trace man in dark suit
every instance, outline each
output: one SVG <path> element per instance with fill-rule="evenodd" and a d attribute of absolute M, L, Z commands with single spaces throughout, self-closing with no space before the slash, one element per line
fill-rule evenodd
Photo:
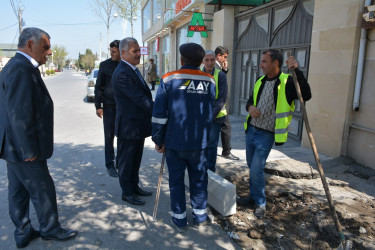
<path fill-rule="evenodd" d="M 116 117 L 115 132 L 118 139 L 118 149 L 119 179 L 122 190 L 122 199 L 134 205 L 143 205 L 146 203 L 137 196 L 151 196 L 152 192 L 143 191 L 139 186 L 139 170 L 142 158 L 145 138 L 151 135 L 151 120 L 153 105 L 152 94 L 136 65 L 140 64 L 140 48 L 136 39 L 132 38 L 126 38 L 121 41 L 120 46 L 121 61 L 114 72 L 112 79 L 113 90 L 116 103 Z"/>
<path fill-rule="evenodd" d="M 107 170 L 109 175 L 113 177 L 118 177 L 118 174 L 115 168 L 114 159 L 115 161 L 114 144 L 115 125 L 116 109 L 116 105 L 112 89 L 112 85 L 111 82 L 113 73 L 119 63 L 120 59 L 119 45 L 120 41 L 119 40 L 115 40 L 110 43 L 110 52 L 111 58 L 104 61 L 100 63 L 99 69 L 98 76 L 95 87 L 95 101 L 96 113 L 98 117 L 103 118 L 104 133 L 105 141 L 105 162 Z M 116 161 L 116 169 L 117 167 L 117 159 Z"/>
<path fill-rule="evenodd" d="M 44 64 L 52 53 L 50 48 L 50 36 L 44 31 L 37 28 L 25 28 L 19 37 L 18 50 L 15 56 L 11 59 L 0 73 L 0 158 L 7 161 L 8 189 L 9 212 L 11 219 L 15 226 L 14 237 L 18 248 L 26 247 L 32 240 L 40 236 L 46 240 L 67 240 L 77 235 L 77 231 L 63 229 L 58 220 L 58 214 L 55 187 L 47 166 L 47 159 L 51 157 L 53 152 L 53 102 L 42 79 L 38 66 Z M 40 224 L 39 231 L 32 227 L 29 217 L 29 206 L 30 198 L 33 204 Z"/>

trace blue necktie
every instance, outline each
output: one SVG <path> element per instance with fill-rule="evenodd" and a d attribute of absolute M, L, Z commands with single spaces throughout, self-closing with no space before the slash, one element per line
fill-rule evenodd
<path fill-rule="evenodd" d="M 144 80 L 138 68 L 136 68 L 135 71 L 137 75 L 143 84 L 147 87 L 147 85 Z"/>

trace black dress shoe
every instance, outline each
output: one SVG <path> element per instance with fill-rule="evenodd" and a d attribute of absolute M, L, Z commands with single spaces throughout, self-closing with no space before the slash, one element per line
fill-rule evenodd
<path fill-rule="evenodd" d="M 145 203 L 146 202 L 142 200 L 135 196 L 122 196 L 122 200 L 125 201 L 126 201 L 133 205 L 144 205 Z"/>
<path fill-rule="evenodd" d="M 32 228 L 30 234 L 26 236 L 22 237 L 20 235 L 16 235 L 15 233 L 15 239 L 17 248 L 24 248 L 28 246 L 31 241 L 41 236 L 39 231 Z"/>
<path fill-rule="evenodd" d="M 113 167 L 111 167 L 107 169 L 108 173 L 111 177 L 116 177 L 114 178 L 118 177 L 118 174 L 115 168 Z"/>
<path fill-rule="evenodd" d="M 49 234 L 43 235 L 41 236 L 43 240 L 54 240 L 63 241 L 68 240 L 75 237 L 78 233 L 78 231 L 61 228 L 60 227 L 59 231 L 54 234 Z"/>
<path fill-rule="evenodd" d="M 151 192 L 143 190 L 139 187 L 137 187 L 135 191 L 136 194 L 140 196 L 150 196 L 154 193 L 152 192 Z"/>
<path fill-rule="evenodd" d="M 235 156 L 231 153 L 227 154 L 223 154 L 222 157 L 230 160 L 240 160 L 238 159 L 240 158 Z"/>

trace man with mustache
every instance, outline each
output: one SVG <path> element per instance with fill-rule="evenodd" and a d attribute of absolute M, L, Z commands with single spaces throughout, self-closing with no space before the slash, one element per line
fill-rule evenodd
<path fill-rule="evenodd" d="M 58 220 L 58 214 L 54 182 L 48 171 L 47 161 L 53 154 L 53 102 L 41 77 L 38 66 L 46 63 L 48 56 L 52 55 L 49 34 L 42 30 L 37 28 L 25 28 L 20 35 L 17 52 L 0 73 L 0 158 L 7 161 L 8 189 L 9 213 L 12 221 L 16 228 L 14 232 L 15 241 L 18 248 L 24 248 L 34 239 L 40 237 L 45 240 L 67 240 L 77 235 L 77 231 L 69 230 L 62 228 Z M 40 226 L 38 231 L 33 228 L 29 217 L 29 207 L 30 199 L 34 206 Z"/>

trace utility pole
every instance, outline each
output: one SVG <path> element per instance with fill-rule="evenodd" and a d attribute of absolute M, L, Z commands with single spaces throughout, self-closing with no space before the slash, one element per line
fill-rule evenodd
<path fill-rule="evenodd" d="M 19 30 L 19 34 L 21 34 L 22 30 L 22 25 L 23 27 L 22 21 L 23 23 L 22 17 L 22 13 L 23 11 L 21 6 L 19 6 L 18 13 Z"/>
<path fill-rule="evenodd" d="M 16 3 L 15 5 L 14 0 L 10 0 L 10 3 L 12 7 L 14 13 L 18 21 L 19 27 L 19 34 L 21 34 L 24 23 L 22 16 L 23 10 L 21 1 L 18 2 L 18 7 L 16 7 Z"/>
<path fill-rule="evenodd" d="M 100 43 L 99 56 L 99 60 L 101 63 L 102 59 L 102 35 L 100 31 Z"/>

